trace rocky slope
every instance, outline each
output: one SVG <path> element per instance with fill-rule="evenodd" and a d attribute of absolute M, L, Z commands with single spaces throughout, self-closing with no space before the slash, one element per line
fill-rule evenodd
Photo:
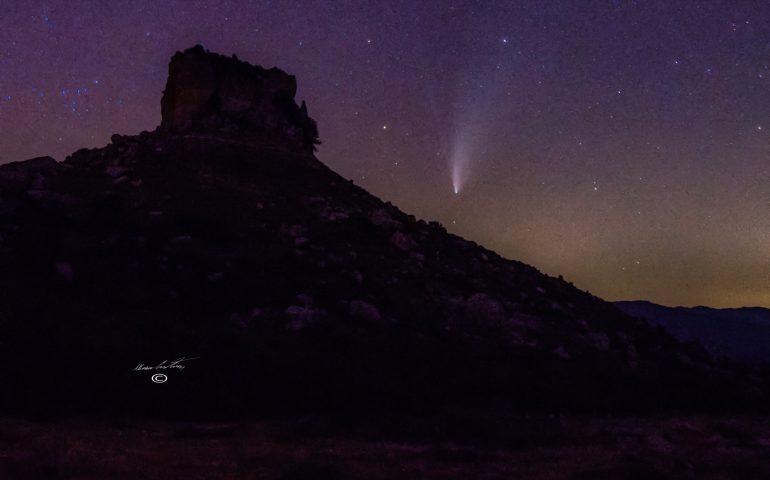
<path fill-rule="evenodd" d="M 656 411 L 668 408 L 736 408 L 762 401 L 763 392 L 748 375 L 721 364 L 697 346 L 680 344 L 666 333 L 569 284 L 451 234 L 436 223 L 422 221 L 377 198 L 327 168 L 312 155 L 318 132 L 305 107 L 294 103 L 295 79 L 276 69 L 266 70 L 196 48 L 174 55 L 162 102 L 163 122 L 158 129 L 135 136 L 115 135 L 105 148 L 78 151 L 60 163 L 42 158 L 0 166 L 0 381 L 8 388 L 1 401 L 6 409 L 48 413 L 98 412 L 164 415 L 210 415 L 362 408 L 433 408 L 456 405 L 575 411 Z M 181 369 L 163 369 L 167 383 L 152 383 L 149 371 L 133 371 L 137 363 L 152 365 L 183 356 L 194 357 Z"/>

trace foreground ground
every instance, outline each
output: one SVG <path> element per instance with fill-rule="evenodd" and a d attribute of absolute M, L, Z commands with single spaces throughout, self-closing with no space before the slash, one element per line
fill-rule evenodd
<path fill-rule="evenodd" d="M 465 442 L 445 440 L 412 440 L 388 434 L 389 440 L 374 439 L 356 427 L 334 428 L 316 419 L 284 421 L 227 423 L 97 422 L 81 419 L 45 423 L 14 419 L 0 419 L 0 478 L 17 480 L 34 479 L 315 479 L 364 479 L 417 478 L 440 479 L 466 478 L 481 479 L 686 479 L 770 478 L 770 419 L 690 417 L 647 419 L 622 418 L 590 419 L 548 417 L 520 419 L 510 423 L 512 430 L 505 440 Z"/>

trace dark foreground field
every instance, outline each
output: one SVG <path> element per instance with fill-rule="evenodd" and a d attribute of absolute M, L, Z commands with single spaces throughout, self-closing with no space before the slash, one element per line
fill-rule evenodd
<path fill-rule="evenodd" d="M 0 420 L 0 478 L 17 480 L 32 479 L 314 479 L 457 479 L 687 479 L 770 478 L 770 419 L 689 417 L 642 419 L 629 418 L 587 419 L 553 417 L 508 419 L 505 434 L 494 439 L 465 442 L 390 433 L 367 434 L 353 423 L 342 428 L 330 428 L 329 423 L 316 419 L 261 422 L 222 423 L 100 422 L 77 420 L 41 423 L 14 419 Z M 440 437 L 447 432 L 434 432 Z"/>

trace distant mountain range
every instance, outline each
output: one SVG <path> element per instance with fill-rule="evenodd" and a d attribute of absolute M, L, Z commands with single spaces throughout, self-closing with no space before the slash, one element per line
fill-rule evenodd
<path fill-rule="evenodd" d="M 621 301 L 615 303 L 620 309 L 630 315 L 645 319 L 652 324 L 662 326 L 672 335 L 682 341 L 698 341 L 714 354 L 722 355 L 737 361 L 752 363 L 770 363 L 770 309 L 758 307 L 751 307 L 718 309 L 700 306 L 696 307 L 668 307 L 645 301 Z"/>

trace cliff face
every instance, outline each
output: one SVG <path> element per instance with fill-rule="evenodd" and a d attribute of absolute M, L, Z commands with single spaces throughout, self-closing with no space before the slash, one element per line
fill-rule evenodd
<path fill-rule="evenodd" d="M 295 103 L 296 81 L 294 77 L 277 68 L 267 69 L 239 61 L 235 56 L 227 57 L 205 51 L 200 45 L 173 55 L 170 63 L 168 80 L 161 103 L 162 119 L 161 128 L 166 131 L 177 133 L 206 131 L 220 135 L 252 140 L 265 145 L 310 152 L 318 141 L 316 123 L 308 116 L 305 104 L 299 106 Z"/>

